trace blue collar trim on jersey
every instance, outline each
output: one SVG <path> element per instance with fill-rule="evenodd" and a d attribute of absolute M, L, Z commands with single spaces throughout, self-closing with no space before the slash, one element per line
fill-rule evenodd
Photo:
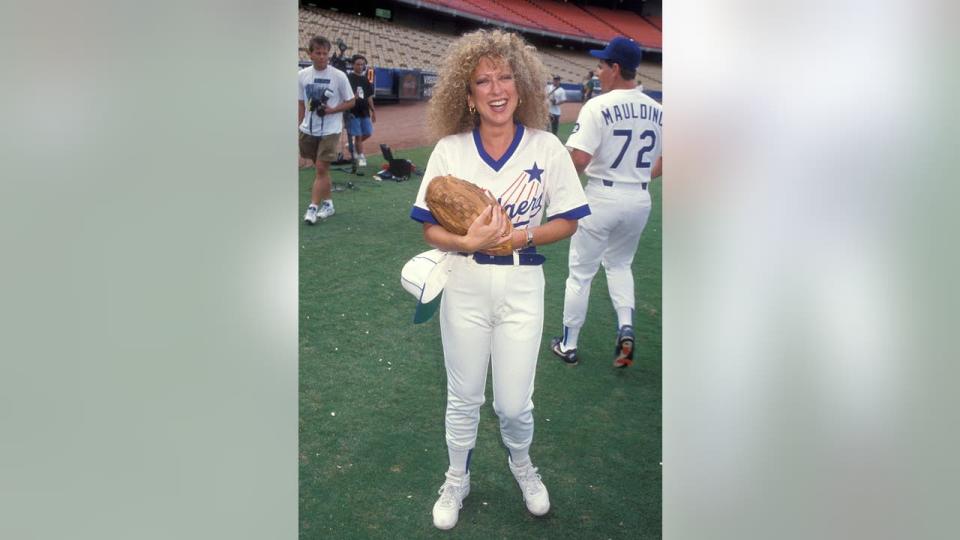
<path fill-rule="evenodd" d="M 524 132 L 523 124 L 517 123 L 514 137 L 510 145 L 504 154 L 499 160 L 494 160 L 486 151 L 483 146 L 478 127 L 473 129 L 473 138 L 478 152 L 481 158 L 492 168 L 498 173 L 503 166 L 512 156 L 519 144 Z"/>

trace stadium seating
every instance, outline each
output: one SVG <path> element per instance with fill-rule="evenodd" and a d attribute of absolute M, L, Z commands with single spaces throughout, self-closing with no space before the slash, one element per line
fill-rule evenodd
<path fill-rule="evenodd" d="M 410 26 L 318 8 L 300 8 L 300 60 L 309 61 L 306 49 L 310 36 L 324 35 L 333 42 L 340 38 L 349 45 L 348 55 L 363 54 L 373 67 L 416 69 L 437 72 L 447 48 L 458 36 Z M 589 70 L 594 70 L 598 61 L 584 52 L 558 48 L 540 47 L 538 53 L 551 74 L 560 74 L 565 83 L 582 83 Z M 646 89 L 661 90 L 661 65 L 645 62 L 639 69 L 640 79 Z"/>
<path fill-rule="evenodd" d="M 542 30 L 547 29 L 535 20 L 527 17 L 519 13 L 501 1 L 493 0 L 443 0 L 447 6 L 461 11 L 465 11 L 493 19 L 523 27 L 527 27 Z"/>
<path fill-rule="evenodd" d="M 571 28 L 576 33 L 572 34 L 599 40 L 606 40 L 611 31 L 609 27 L 600 23 L 593 18 L 588 16 L 584 12 L 574 5 L 556 1 L 511 0 L 518 3 L 522 3 L 539 12 L 541 17 L 552 22 L 560 21 L 552 26 L 556 31 L 564 32 L 566 28 Z"/>
<path fill-rule="evenodd" d="M 338 38 L 342 39 L 351 47 L 347 54 L 363 54 L 371 65 L 380 67 L 413 68 L 427 69 L 437 65 L 452 37 L 447 35 L 425 30 L 403 27 L 378 20 L 316 8 L 302 8 L 300 12 L 300 31 L 301 59 L 308 59 L 305 47 L 310 37 L 317 34 L 327 36 L 332 42 Z"/>
<path fill-rule="evenodd" d="M 535 28 L 542 29 L 557 35 L 564 35 L 579 38 L 593 38 L 590 34 L 565 20 L 549 9 L 544 7 L 544 4 L 560 4 L 556 2 L 532 2 L 528 0 L 492 0 L 507 9 L 522 15 L 536 24 Z M 496 17 L 498 12 L 493 11 L 491 15 Z"/>
<path fill-rule="evenodd" d="M 625 35 L 632 38 L 637 42 L 645 46 L 658 49 L 662 49 L 662 33 L 649 22 L 639 15 L 633 12 L 624 10 L 614 10 L 592 6 L 584 6 L 582 9 L 615 29 L 617 34 Z"/>
<path fill-rule="evenodd" d="M 592 7 L 581 7 L 569 3 L 552 0 L 423 0 L 423 4 L 440 6 L 476 16 L 531 29 L 561 35 L 607 41 L 617 35 L 627 35 L 646 47 L 659 49 L 663 47 L 659 22 L 661 17 L 652 17 L 648 20 L 631 11 Z"/>

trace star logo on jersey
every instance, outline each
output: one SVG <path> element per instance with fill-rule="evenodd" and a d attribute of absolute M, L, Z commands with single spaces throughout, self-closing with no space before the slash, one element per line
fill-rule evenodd
<path fill-rule="evenodd" d="M 539 169 L 535 161 L 531 169 L 523 170 L 528 174 L 529 178 L 528 177 L 528 182 L 535 180 L 542 181 L 542 174 L 544 171 L 544 169 Z"/>

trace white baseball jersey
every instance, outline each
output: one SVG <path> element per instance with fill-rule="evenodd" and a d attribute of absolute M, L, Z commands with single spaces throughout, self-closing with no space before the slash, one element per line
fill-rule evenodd
<path fill-rule="evenodd" d="M 540 225 L 545 213 L 550 218 L 580 219 L 590 213 L 583 190 L 569 154 L 557 138 L 548 132 L 518 125 L 514 139 L 507 151 L 499 160 L 494 160 L 483 148 L 477 131 L 447 136 L 439 141 L 430 157 L 411 215 L 414 220 L 437 224 L 425 201 L 426 190 L 432 178 L 449 174 L 469 181 L 491 192 L 498 200 L 510 218 L 515 228 L 526 228 L 527 224 Z"/>
<path fill-rule="evenodd" d="M 648 186 L 652 166 L 661 154 L 662 110 L 660 105 L 637 89 L 614 90 L 589 100 L 581 109 L 577 124 L 565 145 L 591 154 L 592 158 L 585 170 L 590 179 L 586 188 L 592 215 L 580 221 L 578 229 L 571 239 L 568 259 L 569 273 L 565 290 L 562 343 L 564 350 L 576 349 L 580 329 L 584 324 L 587 311 L 592 280 L 602 263 L 605 270 L 610 297 L 616 311 L 619 326 L 631 325 L 635 303 L 632 262 L 652 207 Z"/>
<path fill-rule="evenodd" d="M 559 105 L 566 101 L 566 94 L 563 88 L 558 85 L 556 87 L 551 83 L 546 86 L 546 91 L 549 110 L 549 114 L 558 116 L 562 112 Z"/>
<path fill-rule="evenodd" d="M 544 279 L 540 255 L 529 256 L 529 258 L 469 256 L 454 254 L 440 306 L 440 325 L 447 376 L 446 440 L 452 466 L 460 470 L 467 468 L 469 453 L 475 445 L 488 368 L 492 365 L 493 377 L 494 409 L 499 418 L 501 437 L 512 457 L 525 456 L 532 442 L 534 428 L 532 395 L 543 327 Z M 516 229 L 540 224 L 544 217 L 578 219 L 591 213 L 571 158 L 561 142 L 552 133 L 517 125 L 515 138 L 503 156 L 495 160 L 485 151 L 477 131 L 447 136 L 439 141 L 430 158 L 410 217 L 420 222 L 437 223 L 425 202 L 425 194 L 432 178 L 449 174 L 472 182 L 492 193 L 510 217 Z"/>
<path fill-rule="evenodd" d="M 355 97 L 345 73 L 329 65 L 324 70 L 318 71 L 312 65 L 300 70 L 298 74 L 298 100 L 304 102 L 306 109 L 303 121 L 300 126 L 300 131 L 315 136 L 320 136 L 340 133 L 343 128 L 343 112 L 320 116 L 310 110 L 310 102 L 314 100 L 320 100 L 322 95 L 327 95 L 327 106 L 334 107 Z"/>
<path fill-rule="evenodd" d="M 609 91 L 592 99 L 583 105 L 575 125 L 566 145 L 593 155 L 585 171 L 590 178 L 627 183 L 644 183 L 650 181 L 650 172 L 654 162 L 661 155 L 662 109 L 661 105 L 638 89 Z"/>

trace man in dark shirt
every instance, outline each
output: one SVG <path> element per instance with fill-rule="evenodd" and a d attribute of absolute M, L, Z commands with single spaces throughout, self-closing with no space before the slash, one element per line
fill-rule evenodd
<path fill-rule="evenodd" d="M 376 120 L 376 114 L 374 104 L 374 89 L 367 75 L 367 63 L 366 58 L 358 54 L 353 57 L 352 71 L 347 74 L 352 89 L 356 97 L 356 103 L 351 112 L 351 118 L 348 125 L 348 135 L 354 138 L 354 157 L 358 166 L 365 167 L 367 163 L 363 150 L 362 143 L 373 134 L 373 124 Z"/>

